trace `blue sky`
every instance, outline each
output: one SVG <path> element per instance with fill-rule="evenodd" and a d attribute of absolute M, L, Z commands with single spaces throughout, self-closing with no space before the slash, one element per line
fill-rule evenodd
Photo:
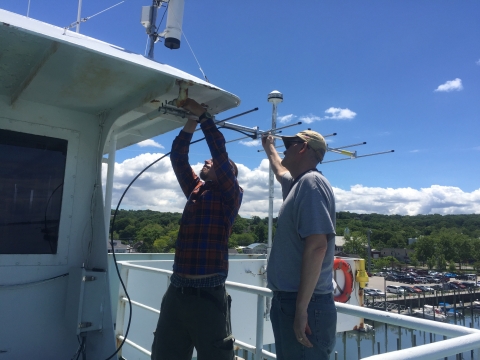
<path fill-rule="evenodd" d="M 321 169 L 336 189 L 339 210 L 403 214 L 430 213 L 480 213 L 480 1 L 304 1 L 300 2 L 258 1 L 202 1 L 186 0 L 183 30 L 209 80 L 216 85 L 239 96 L 243 103 L 238 107 L 218 117 L 223 118 L 258 106 L 259 111 L 235 120 L 239 124 L 269 129 L 271 122 L 271 106 L 267 101 L 268 92 L 279 89 L 284 95 L 284 102 L 278 106 L 279 119 L 311 122 L 288 130 L 289 135 L 308 127 L 323 134 L 338 133 L 328 144 L 333 147 L 366 141 L 367 145 L 356 147 L 359 155 L 394 149 L 395 153 L 321 165 Z M 147 35 L 139 22 L 141 6 L 150 5 L 150 1 L 127 0 L 120 5 L 81 24 L 81 33 L 143 54 Z M 62 27 L 76 20 L 77 1 L 30 0 L 30 17 Z M 230 155 L 250 176 L 265 177 L 264 154 L 256 152 L 261 146 L 247 146 L 239 142 L 228 145 Z M 155 59 L 200 77 L 201 72 L 185 40 L 179 50 L 172 51 L 157 42 Z M 165 148 L 136 145 L 117 153 L 120 174 L 126 160 L 148 153 L 168 152 L 174 133 L 152 139 Z M 82 17 L 90 16 L 118 2 L 83 0 Z M 0 0 L 0 8 L 27 15 L 28 0 Z M 193 147 L 191 161 L 195 164 L 209 157 L 206 144 Z M 252 192 L 251 202 L 265 194 L 254 189 L 262 186 L 244 178 L 244 189 Z M 260 207 L 266 204 L 262 201 L 257 207 L 247 205 L 244 215 L 264 214 Z M 239 134 L 225 130 L 226 139 L 237 138 Z M 324 161 L 336 159 L 340 156 L 329 153 Z"/>

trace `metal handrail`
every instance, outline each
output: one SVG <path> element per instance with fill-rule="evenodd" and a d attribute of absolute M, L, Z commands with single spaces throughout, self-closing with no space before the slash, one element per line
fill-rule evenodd
<path fill-rule="evenodd" d="M 394 360 L 398 359 L 413 360 L 419 359 L 426 360 L 433 360 L 467 351 L 480 347 L 480 330 L 418 318 L 336 302 L 335 304 L 338 312 L 344 314 L 372 320 L 398 326 L 430 332 L 455 338 L 438 342 L 363 358 L 363 360 Z M 234 282 L 226 281 L 226 287 L 232 289 L 257 295 L 257 325 L 256 344 L 252 345 L 235 339 L 235 345 L 253 353 L 255 360 L 266 359 L 272 360 L 276 359 L 276 355 L 263 349 L 263 337 L 264 297 L 273 297 L 273 292 L 267 288 Z M 122 278 L 128 279 L 128 269 L 157 273 L 168 277 L 172 276 L 173 271 L 132 264 L 127 261 L 122 261 Z M 117 339 L 123 340 L 123 325 L 125 313 L 125 306 L 119 306 L 117 314 L 117 325 L 122 324 L 121 328 L 117 327 Z M 125 343 L 131 345 L 146 355 L 150 355 L 149 351 L 127 339 Z M 132 304 L 158 314 L 158 310 L 152 308 L 138 302 L 132 301 Z M 120 304 L 125 304 L 126 298 L 120 288 Z"/>

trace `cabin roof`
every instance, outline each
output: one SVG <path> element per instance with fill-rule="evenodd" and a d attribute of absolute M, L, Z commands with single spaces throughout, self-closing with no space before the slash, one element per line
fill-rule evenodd
<path fill-rule="evenodd" d="M 0 41 L 2 45 L 0 75 L 0 96 L 6 96 L 12 106 L 23 100 L 95 115 L 111 112 L 118 114 L 114 128 L 123 129 L 122 133 L 117 134 L 117 150 L 183 126 L 186 120 L 176 116 L 162 115 L 157 112 L 160 105 L 178 97 L 178 87 L 176 80 L 190 81 L 189 96 L 207 105 L 213 115 L 240 105 L 240 98 L 199 78 L 168 65 L 160 63 L 111 44 L 33 19 L 0 9 Z"/>

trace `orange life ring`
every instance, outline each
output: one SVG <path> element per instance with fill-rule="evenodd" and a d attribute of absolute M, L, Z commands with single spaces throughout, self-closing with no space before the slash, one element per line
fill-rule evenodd
<path fill-rule="evenodd" d="M 334 297 L 334 301 L 338 302 L 345 303 L 350 299 L 350 296 L 353 290 L 353 285 L 354 279 L 352 270 L 350 265 L 344 260 L 340 258 L 335 258 L 334 260 L 333 271 L 340 270 L 343 272 L 345 279 L 345 284 L 340 295 Z"/>

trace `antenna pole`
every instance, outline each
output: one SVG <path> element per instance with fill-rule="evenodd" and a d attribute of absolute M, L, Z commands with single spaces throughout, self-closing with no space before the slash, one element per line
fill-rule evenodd
<path fill-rule="evenodd" d="M 77 17 L 76 32 L 78 33 L 80 32 L 81 14 L 82 4 L 82 0 L 78 0 L 78 8 Z"/>
<path fill-rule="evenodd" d="M 156 39 L 157 35 L 156 22 L 157 13 L 159 4 L 159 0 L 153 0 L 151 9 L 150 14 L 150 27 L 147 32 L 148 32 L 149 38 L 149 44 L 147 57 L 151 59 L 154 59 L 154 46 Z"/>
<path fill-rule="evenodd" d="M 267 259 L 267 264 L 270 255 L 273 239 L 273 211 L 274 189 L 274 175 L 273 170 L 271 164 L 269 167 L 269 205 L 268 228 L 268 236 Z M 268 102 L 272 103 L 272 125 L 271 130 L 274 131 L 276 130 L 277 113 L 277 104 L 283 101 L 283 94 L 278 91 L 274 90 L 268 96 Z M 275 137 L 272 144 L 275 146 Z"/>

